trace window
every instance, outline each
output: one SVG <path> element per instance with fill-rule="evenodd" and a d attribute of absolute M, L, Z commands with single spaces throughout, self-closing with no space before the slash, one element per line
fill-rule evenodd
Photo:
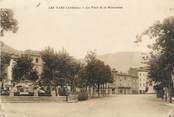
<path fill-rule="evenodd" d="M 36 63 L 40 62 L 39 61 L 37 57 L 36 59 Z"/>

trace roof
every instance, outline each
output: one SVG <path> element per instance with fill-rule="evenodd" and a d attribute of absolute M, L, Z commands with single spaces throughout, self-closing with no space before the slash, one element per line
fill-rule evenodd
<path fill-rule="evenodd" d="M 137 69 L 137 71 L 142 72 L 149 72 L 150 70 L 150 68 L 148 67 L 141 67 Z"/>
<path fill-rule="evenodd" d="M 126 73 L 115 71 L 117 70 L 112 70 L 112 74 L 113 73 L 119 76 L 126 76 L 134 78 L 137 78 L 137 76 Z"/>
<path fill-rule="evenodd" d="M 24 50 L 22 54 L 34 56 L 41 56 L 41 51 L 37 51 L 29 50 L 25 50 L 25 52 Z"/>
<path fill-rule="evenodd" d="M 136 72 L 149 72 L 150 70 L 149 66 L 144 66 L 146 67 L 133 68 L 132 67 L 128 70 L 131 72 L 133 71 Z"/>

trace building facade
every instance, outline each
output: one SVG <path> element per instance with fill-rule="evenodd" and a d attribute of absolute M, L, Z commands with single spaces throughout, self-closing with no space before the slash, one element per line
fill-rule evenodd
<path fill-rule="evenodd" d="M 114 81 L 114 83 L 113 81 L 111 88 L 112 86 L 112 93 L 115 94 L 137 94 L 138 92 L 138 78 L 135 76 L 124 73 L 119 72 L 115 70 L 113 70 L 112 73 Z"/>
<path fill-rule="evenodd" d="M 33 69 L 35 69 L 37 72 L 40 79 L 41 77 L 41 76 L 43 69 L 43 65 L 44 63 L 41 56 L 41 52 L 39 51 L 38 51 L 27 50 L 23 52 L 22 55 L 26 55 L 32 58 L 32 62 L 34 66 Z"/>
<path fill-rule="evenodd" d="M 154 89 L 153 88 L 153 84 L 155 84 L 151 81 L 150 80 L 148 77 L 148 73 L 149 71 L 148 67 L 141 67 L 137 68 L 130 68 L 128 73 L 132 75 L 136 75 L 138 78 L 138 91 L 140 94 L 149 93 L 155 93 Z"/>
<path fill-rule="evenodd" d="M 148 80 L 147 82 L 148 78 L 148 71 L 141 69 L 139 69 L 137 75 L 138 73 L 138 77 L 139 83 L 138 82 L 139 86 L 139 93 L 141 94 L 145 94 L 143 93 L 147 92 L 147 88 L 148 84 L 147 86 Z"/>

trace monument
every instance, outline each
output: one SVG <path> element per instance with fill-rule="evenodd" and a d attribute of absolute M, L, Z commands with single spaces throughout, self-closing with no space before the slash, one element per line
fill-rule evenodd
<path fill-rule="evenodd" d="M 12 58 L 10 61 L 9 67 L 8 65 L 7 70 L 7 84 L 10 85 L 11 85 L 11 81 L 13 80 L 13 68 L 16 63 Z"/>

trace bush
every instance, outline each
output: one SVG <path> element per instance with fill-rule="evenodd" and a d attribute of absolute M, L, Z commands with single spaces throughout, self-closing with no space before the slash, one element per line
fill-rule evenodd
<path fill-rule="evenodd" d="M 156 93 L 157 98 L 163 98 L 164 94 L 164 91 L 162 90 L 156 90 L 157 94 Z"/>
<path fill-rule="evenodd" d="M 78 100 L 81 101 L 88 100 L 88 93 L 86 91 L 83 91 L 79 92 L 78 96 Z"/>

